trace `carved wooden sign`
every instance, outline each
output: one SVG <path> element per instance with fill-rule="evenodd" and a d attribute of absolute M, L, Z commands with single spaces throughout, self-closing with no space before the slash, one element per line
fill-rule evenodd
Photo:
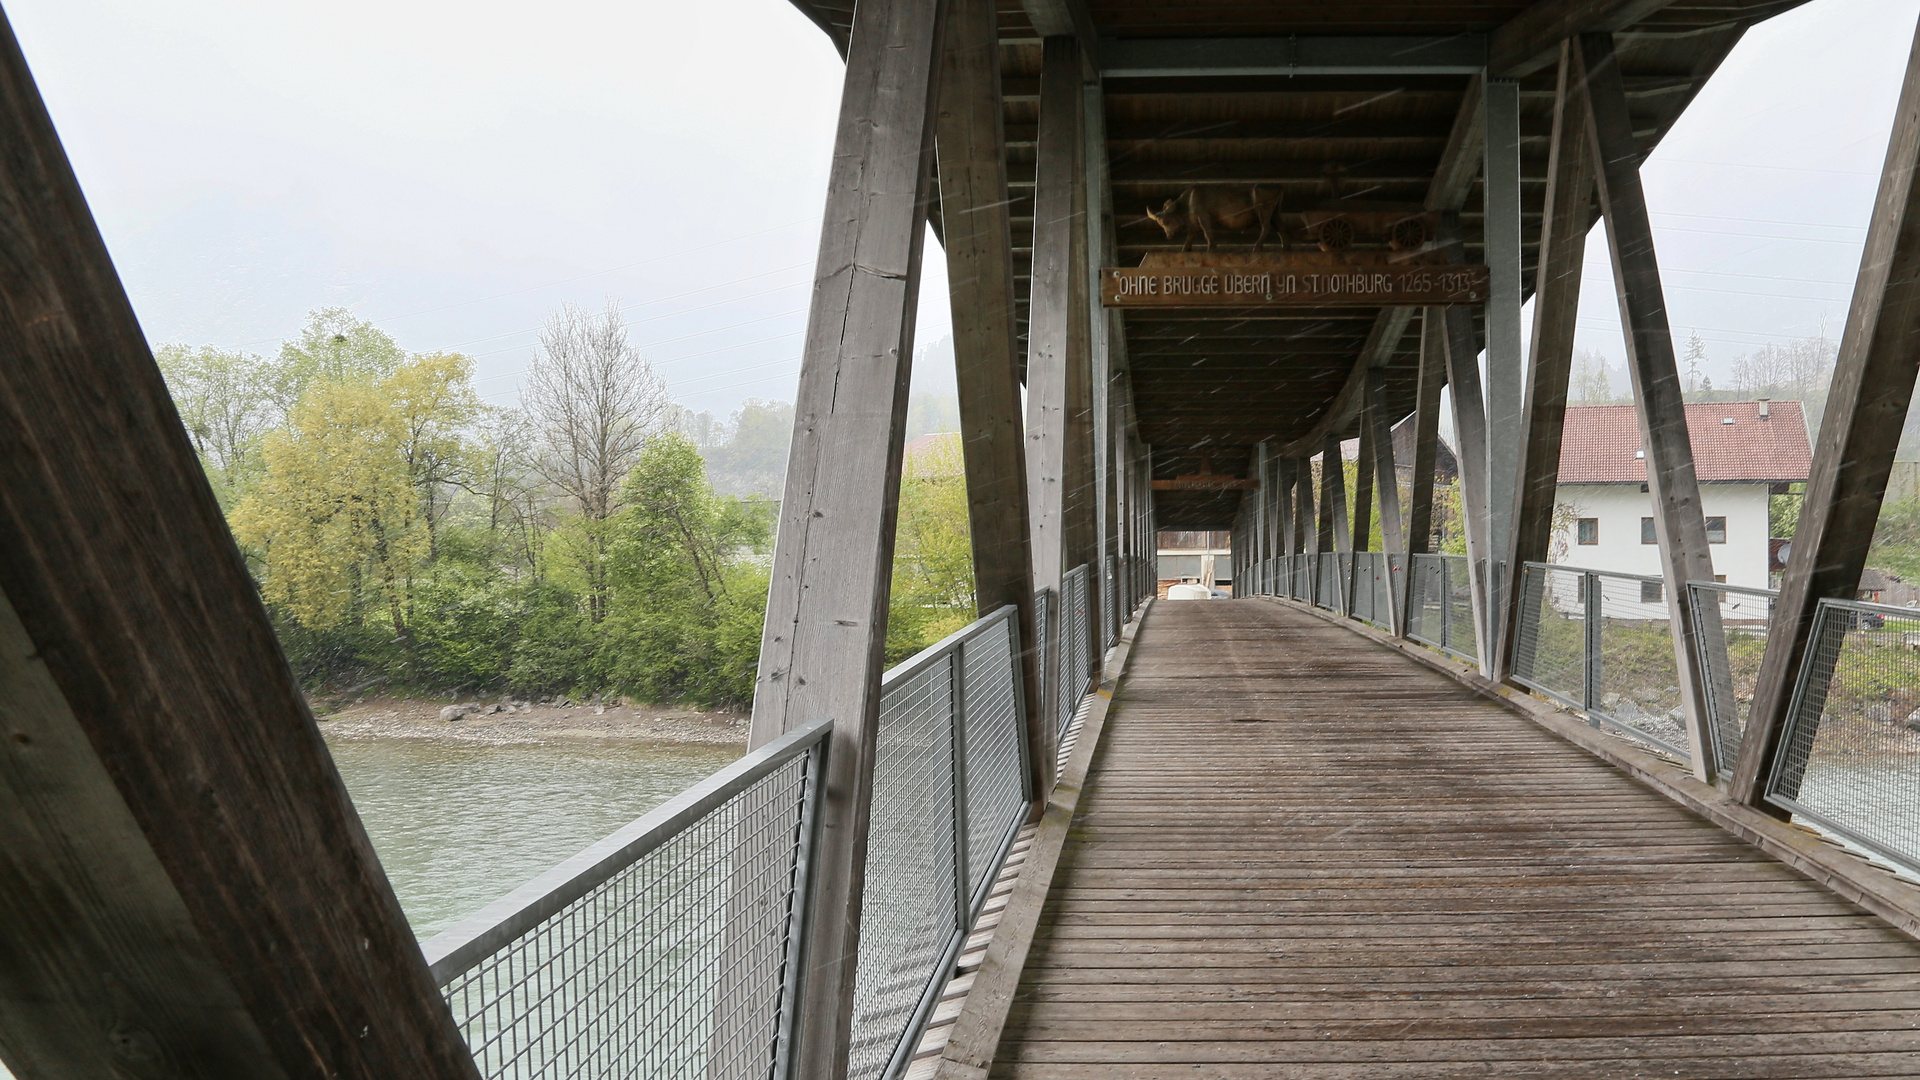
<path fill-rule="evenodd" d="M 1401 262 L 1311 252 L 1294 255 L 1217 255 L 1185 254 L 1149 255 L 1140 268 L 1106 268 L 1102 275 L 1102 305 L 1117 308 L 1222 308 L 1366 306 L 1443 306 L 1483 304 L 1487 294 L 1488 268 L 1482 265 L 1451 265 L 1427 260 Z"/>

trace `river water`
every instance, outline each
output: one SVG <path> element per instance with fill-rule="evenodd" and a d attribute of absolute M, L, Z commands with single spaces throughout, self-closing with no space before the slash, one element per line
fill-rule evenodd
<path fill-rule="evenodd" d="M 737 759 L 744 747 L 588 741 L 487 745 L 407 739 L 337 740 L 330 748 L 380 860 L 418 938 L 424 940 Z"/>

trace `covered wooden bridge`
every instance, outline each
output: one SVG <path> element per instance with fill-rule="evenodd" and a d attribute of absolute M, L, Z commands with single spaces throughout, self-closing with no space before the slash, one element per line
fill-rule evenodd
<path fill-rule="evenodd" d="M 430 941 L 417 944 L 366 840 L 197 463 L 15 42 L 0 39 L 0 926 L 0 1059 L 20 1077 L 856 1077 L 1894 1076 L 1920 1074 L 1920 888 L 1871 860 L 1920 861 L 1909 671 L 1885 613 L 1852 603 L 1915 380 L 1920 326 L 1920 63 L 1909 69 L 1786 578 L 1775 595 L 1716 586 L 1639 166 L 1747 28 L 1792 0 L 1455 0 L 1451 3 L 1027 0 L 795 0 L 848 61 L 747 758 Z M 948 260 L 980 621 L 889 672 L 882 661 L 919 269 L 928 254 Z M 1643 579 L 1545 565 L 1580 272 L 1590 233 L 1612 255 L 1663 573 Z M 1158 529 L 1232 530 L 1235 601 L 1152 605 Z M 1457 434 L 1466 554 L 1430 552 L 1441 387 Z M 1390 430 L 1413 424 L 1413 460 L 1395 461 Z M 1361 445 L 1350 488 L 1339 443 Z"/>

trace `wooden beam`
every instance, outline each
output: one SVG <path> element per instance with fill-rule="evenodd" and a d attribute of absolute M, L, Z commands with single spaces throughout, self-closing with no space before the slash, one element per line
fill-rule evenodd
<path fill-rule="evenodd" d="M 1485 79 L 1477 74 L 1468 81 L 1440 161 L 1435 168 L 1425 202 L 1428 212 L 1458 211 L 1463 207 L 1482 168 L 1485 139 L 1484 118 L 1481 105 Z"/>
<path fill-rule="evenodd" d="M 1519 85 L 1511 79 L 1489 79 L 1483 89 L 1484 160 L 1482 193 L 1484 258 L 1489 267 L 1488 295 L 1484 313 L 1487 450 L 1486 471 L 1487 523 L 1485 553 L 1488 645 L 1499 640 L 1506 606 L 1503 600 L 1505 576 L 1499 569 L 1511 560 L 1514 502 L 1524 420 L 1524 360 L 1521 330 L 1522 304 L 1522 250 Z M 1490 665 L 1496 658 L 1483 654 Z"/>
<path fill-rule="evenodd" d="M 1405 589 L 1404 579 L 1391 573 L 1392 556 L 1398 556 L 1409 574 L 1411 566 L 1403 523 L 1393 446 L 1392 428 L 1386 405 L 1385 370 L 1375 369 L 1370 372 L 1366 418 L 1378 502 L 1383 550 L 1389 557 L 1389 624 L 1392 632 L 1400 633 L 1402 613 L 1400 598 Z M 1428 489 L 1430 502 L 1431 484 L 1429 480 Z"/>
<path fill-rule="evenodd" d="M 1639 152 L 1632 134 L 1611 35 L 1582 34 L 1573 52 L 1586 100 L 1590 146 L 1596 165 L 1596 185 L 1607 228 L 1630 373 L 1644 443 L 1646 472 L 1652 497 L 1672 637 L 1695 776 L 1709 782 L 1715 773 L 1712 743 L 1699 673 L 1690 644 L 1697 627 L 1691 604 L 1686 603 L 1685 582 L 1714 577 L 1660 275 L 1639 170 Z"/>
<path fill-rule="evenodd" d="M 1320 527 L 1321 551 L 1345 554 L 1352 552 L 1352 536 L 1349 519 L 1343 460 L 1340 448 L 1341 440 L 1336 436 L 1328 436 L 1324 443 L 1320 457 L 1321 475 L 1321 512 Z"/>
<path fill-rule="evenodd" d="M 1044 40 L 1042 65 L 1033 253 L 1028 324 L 1026 441 L 1034 586 L 1058 597 L 1065 573 L 1072 568 L 1071 501 L 1073 379 L 1076 311 L 1074 246 L 1077 229 L 1074 189 L 1078 186 L 1080 53 L 1072 36 L 1053 35 Z M 1042 669 L 1053 673 L 1062 654 L 1058 603 L 1051 605 L 1043 638 L 1047 646 Z M 1051 738 L 1059 726 L 1051 693 L 1038 712 Z M 1055 761 L 1052 747 L 1043 760 Z"/>
<path fill-rule="evenodd" d="M 1428 36 L 1349 36 L 1293 35 L 1282 37 L 1201 38 L 1195 37 L 1110 39 L 1101 44 L 1100 67 L 1106 77 L 1130 77 L 1359 75 L 1478 74 L 1486 67 L 1488 42 L 1484 35 L 1470 33 Z"/>
<path fill-rule="evenodd" d="M 835 718 L 818 838 L 811 860 L 815 892 L 809 907 L 809 954 L 801 979 L 802 1009 L 796 1021 L 795 1074 L 832 1080 L 846 1076 L 865 884 L 865 864 L 915 307 L 931 181 L 945 4 L 940 0 L 869 0 L 861 5 L 852 34 L 796 404 L 796 420 L 775 549 L 752 723 L 754 746 L 819 717 Z"/>
<path fill-rule="evenodd" d="M 1587 232 L 1591 225 L 1592 169 L 1584 97 L 1573 83 L 1571 43 L 1562 50 L 1549 156 L 1547 189 L 1534 292 L 1534 318 L 1524 412 L 1524 438 L 1519 446 L 1518 487 L 1513 497 L 1514 546 L 1506 576 L 1506 612 L 1492 676 L 1496 682 L 1509 678 L 1520 610 L 1523 563 L 1530 561 L 1544 562 L 1549 558 L 1562 434 Z"/>
<path fill-rule="evenodd" d="M 1321 549 L 1316 524 L 1317 516 L 1313 486 L 1313 472 L 1310 459 L 1305 457 L 1294 458 L 1296 486 L 1295 490 L 1294 549 L 1295 554 L 1307 554 L 1318 553 Z"/>
<path fill-rule="evenodd" d="M 1484 671 L 1489 662 L 1485 578 L 1487 571 L 1487 435 L 1476 339 L 1470 310 L 1463 307 L 1439 309 L 1444 332 L 1448 387 L 1454 422 L 1462 523 L 1465 537 L 1478 662 Z M 1457 216 L 1444 215 L 1441 230 L 1443 241 L 1458 239 Z M 1460 244 L 1451 242 L 1446 248 L 1450 259 L 1460 258 Z"/>
<path fill-rule="evenodd" d="M 1912 345 L 1920 333 L 1920 185 L 1913 183 L 1920 164 L 1920 38 L 1917 34 L 1910 55 L 1872 216 L 1786 574 L 1770 622 L 1766 647 L 1730 795 L 1741 803 L 1775 813 L 1763 798 L 1780 750 L 1787 712 L 1810 647 L 1813 620 L 1820 598 L 1854 598 L 1875 531 L 1893 460 L 1912 399 L 1920 354 Z"/>
<path fill-rule="evenodd" d="M 477 1080 L 478 1075 L 347 795 L 167 391 L 10 26 L 0 20 L 0 432 L 0 819 L 0 1047 L 23 1080 L 105 1077 L 411 1077 Z"/>
<path fill-rule="evenodd" d="M 1037 34 L 1043 38 L 1060 36 L 1073 38 L 1078 48 L 1077 62 L 1088 77 L 1097 77 L 1099 73 L 1099 58 L 1102 41 L 1084 0 L 1021 0 L 1021 6 Z"/>
<path fill-rule="evenodd" d="M 1539 0 L 1503 24 L 1493 33 L 1489 47 L 1488 67 L 1495 76 L 1517 78 L 1543 70 L 1557 60 L 1561 43 L 1584 33 L 1621 31 L 1666 8 L 1673 0 Z"/>
<path fill-rule="evenodd" d="M 1407 538 L 1409 555 L 1430 552 L 1432 526 L 1432 501 L 1436 464 L 1441 393 L 1446 380 L 1445 340 L 1439 309 L 1427 308 L 1422 313 L 1420 368 L 1416 394 L 1415 429 L 1409 495 Z M 1412 573 L 1410 559 L 1408 573 Z"/>
<path fill-rule="evenodd" d="M 993 0 L 949 0 L 939 104 L 937 155 L 951 309 L 977 611 L 983 616 L 1010 603 L 1018 607 L 1024 699 L 1031 709 L 1044 699 L 1038 657 L 1021 396 L 1016 370 L 1015 296 L 1002 124 L 998 38 Z M 1027 727 L 1029 786 L 1038 808 L 1050 774 L 1044 725 L 1036 716 Z"/>

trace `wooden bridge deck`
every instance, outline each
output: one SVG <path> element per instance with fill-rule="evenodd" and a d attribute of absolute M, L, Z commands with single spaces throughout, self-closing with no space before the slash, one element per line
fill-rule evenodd
<path fill-rule="evenodd" d="M 1139 633 L 1124 694 L 1113 706 L 1000 1046 L 992 1075 L 1027 1078 L 1327 1078 L 1851 1077 L 1920 1076 L 1920 944 L 1567 743 L 1431 671 L 1310 616 L 1261 601 L 1159 603 Z"/>

